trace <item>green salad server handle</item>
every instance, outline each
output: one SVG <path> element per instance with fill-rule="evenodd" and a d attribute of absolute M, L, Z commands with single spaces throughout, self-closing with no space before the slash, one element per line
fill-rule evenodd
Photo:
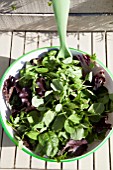
<path fill-rule="evenodd" d="M 68 58 L 72 59 L 72 55 L 67 45 L 66 39 L 67 27 L 68 17 L 70 4 L 70 0 L 52 0 L 54 13 L 55 15 L 57 26 L 59 35 L 60 43 L 60 50 L 57 56 L 59 58 L 64 58 L 64 59 Z"/>

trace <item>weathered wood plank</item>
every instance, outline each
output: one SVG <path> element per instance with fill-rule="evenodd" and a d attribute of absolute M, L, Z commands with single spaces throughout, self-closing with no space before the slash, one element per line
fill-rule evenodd
<path fill-rule="evenodd" d="M 0 30 L 12 31 L 13 30 L 21 30 L 19 31 L 25 30 L 29 31 L 27 30 L 50 31 L 57 31 L 55 19 L 53 14 L 1 14 L 0 17 Z M 68 30 L 69 31 L 93 31 L 104 30 L 102 31 L 108 30 L 112 30 L 113 26 L 113 15 L 89 15 L 85 14 L 87 15 L 72 15 L 69 17 Z"/>
<path fill-rule="evenodd" d="M 52 35 L 49 33 L 39 33 L 39 48 L 46 47 L 50 47 L 51 45 L 51 39 Z"/>
<path fill-rule="evenodd" d="M 28 32 L 26 33 L 25 46 L 25 53 L 26 53 L 33 50 L 37 48 L 38 34 L 34 32 Z"/>
<path fill-rule="evenodd" d="M 109 170 L 109 149 L 108 140 L 104 145 L 95 152 L 95 170 L 101 170 L 99 169 L 105 170 Z"/>
<path fill-rule="evenodd" d="M 109 149 L 108 140 L 104 145 L 95 152 L 95 170 L 103 169 L 104 170 L 109 170 Z M 106 66 L 106 55 L 105 46 L 106 48 L 105 43 L 105 35 L 104 33 L 99 35 L 95 34 L 92 35 L 94 35 L 93 40 L 93 53 L 94 51 L 97 55 L 99 60 L 100 59 Z M 97 38 L 98 36 L 98 40 Z"/>
<path fill-rule="evenodd" d="M 77 170 L 77 161 L 72 161 L 74 162 L 69 162 L 63 163 L 63 170 Z"/>
<path fill-rule="evenodd" d="M 31 43 L 25 44 L 29 46 L 29 50 L 31 50 L 39 47 L 39 48 L 47 46 L 50 46 L 50 40 L 49 36 L 51 36 L 49 34 L 39 33 L 40 34 L 35 34 L 34 32 L 33 36 L 31 32 L 31 36 L 33 40 L 34 41 L 30 41 L 32 43 L 30 44 Z M 31 163 L 31 168 L 44 169 L 45 169 L 45 161 L 37 159 L 33 157 L 32 156 Z M 26 35 L 26 39 L 28 43 L 29 41 L 29 38 L 28 40 Z"/>
<path fill-rule="evenodd" d="M 8 66 L 9 64 L 10 53 L 11 41 L 11 36 L 12 36 L 11 32 L 5 32 L 7 33 L 0 32 L 0 77 L 1 77 Z"/>
<path fill-rule="evenodd" d="M 113 65 L 112 62 L 113 64 L 112 60 L 113 50 L 112 51 L 113 45 L 113 32 L 111 33 L 108 32 L 106 37 L 107 41 L 107 65 L 113 75 Z M 110 147 L 109 145 L 110 149 L 110 162 L 109 160 L 110 167 L 111 169 L 109 170 L 113 170 L 113 162 L 112 164 L 113 160 L 113 133 L 110 138 L 110 144 L 109 142 Z"/>
<path fill-rule="evenodd" d="M 84 33 L 79 33 L 78 42 L 78 48 L 83 51 L 87 53 L 91 54 L 91 50 L 92 52 L 91 47 L 91 33 L 86 33 L 82 32 Z"/>
<path fill-rule="evenodd" d="M 19 1 L 11 0 L 0 1 L 0 12 L 11 12 L 15 13 L 19 12 L 26 13 L 48 13 L 53 12 L 52 7 L 49 7 L 48 5 L 48 1 L 50 0 L 40 0 L 36 1 L 36 0 L 33 1 L 29 0 L 17 0 Z M 90 1 L 86 0 L 80 1 L 82 0 L 71 0 L 70 11 L 72 13 L 78 12 L 76 13 L 85 12 L 91 12 L 89 13 L 96 12 L 112 12 L 113 10 L 113 1 L 111 0 L 104 0 L 98 1 L 100 0 L 92 0 Z M 16 9 L 14 10 L 12 9 L 12 5 L 16 6 Z"/>
<path fill-rule="evenodd" d="M 92 44 L 91 37 L 91 33 L 79 33 L 78 42 L 78 48 L 83 51 L 89 54 L 91 54 L 92 50 Z M 82 159 L 78 161 L 78 166 L 80 170 L 93 170 L 93 155 L 91 155 L 87 156 L 87 157 Z"/>
<path fill-rule="evenodd" d="M 11 55 L 11 60 L 13 61 L 22 55 L 23 55 L 24 48 L 24 44 L 25 34 L 24 32 L 13 32 L 12 46 Z"/>
<path fill-rule="evenodd" d="M 48 162 L 47 165 L 47 169 L 50 170 L 57 169 L 55 170 L 60 170 L 61 168 L 61 163 L 52 162 Z"/>
<path fill-rule="evenodd" d="M 106 56 L 105 52 L 106 54 L 105 47 L 105 32 L 100 32 L 102 33 L 92 33 L 93 38 L 92 36 L 93 40 L 93 52 L 92 50 L 93 54 L 95 53 L 98 59 L 105 64 L 106 64 Z"/>
<path fill-rule="evenodd" d="M 4 131 L 3 135 L 3 139 L 0 139 L 0 146 L 2 146 L 1 151 L 1 160 L 0 164 L 1 168 L 5 168 L 10 167 L 8 168 L 13 168 L 14 159 L 15 149 L 14 145 L 13 144 L 10 140 L 6 135 Z M 8 67 L 9 63 L 10 54 L 11 46 L 12 33 L 10 32 L 6 32 L 8 33 L 1 33 L 0 36 L 0 76 L 2 76 L 2 75 L 7 67 Z M 0 126 L 0 135 L 2 138 L 2 130 Z"/>
<path fill-rule="evenodd" d="M 5 133 L 3 135 L 2 147 L 1 154 L 1 168 L 14 168 L 14 164 L 15 154 L 15 146 L 11 140 L 7 137 Z"/>

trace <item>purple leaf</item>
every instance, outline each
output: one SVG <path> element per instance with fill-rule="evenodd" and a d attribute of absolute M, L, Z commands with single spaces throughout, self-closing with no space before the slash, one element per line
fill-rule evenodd
<path fill-rule="evenodd" d="M 88 146 L 87 147 L 88 143 L 85 139 L 79 140 L 72 140 L 72 139 L 68 141 L 66 145 L 61 152 L 62 155 L 65 151 L 74 156 L 79 156 L 83 154 L 86 150 Z"/>
<path fill-rule="evenodd" d="M 41 97 L 43 97 L 46 91 L 46 85 L 45 80 L 42 76 L 41 78 L 38 78 L 36 82 L 38 86 L 38 88 L 36 88 L 36 94 L 37 94 Z"/>
<path fill-rule="evenodd" d="M 105 77 L 104 70 L 100 70 L 93 78 L 92 85 L 93 83 L 93 89 L 96 90 L 100 87 L 104 85 L 105 81 Z"/>
<path fill-rule="evenodd" d="M 94 124 L 93 128 L 94 132 L 96 132 L 98 134 L 102 133 L 104 129 L 106 132 L 107 130 L 111 130 L 112 128 L 111 129 L 111 125 L 112 124 L 108 123 L 108 116 L 104 116 L 106 117 L 100 118 L 102 119 L 98 122 Z"/>
<path fill-rule="evenodd" d="M 22 104 L 26 104 L 28 106 L 32 105 L 31 104 L 30 99 L 31 101 L 31 90 L 29 88 L 25 87 L 23 88 L 22 89 L 20 93 L 19 94 L 20 99 L 21 97 Z"/>
<path fill-rule="evenodd" d="M 4 95 L 7 102 L 9 102 L 10 99 L 12 94 L 15 87 L 15 84 L 16 80 L 13 76 L 9 76 L 9 78 L 4 81 L 3 92 Z"/>

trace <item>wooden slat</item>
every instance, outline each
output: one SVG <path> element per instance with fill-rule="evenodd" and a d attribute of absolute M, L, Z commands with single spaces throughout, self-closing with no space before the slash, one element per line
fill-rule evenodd
<path fill-rule="evenodd" d="M 32 32 L 27 32 L 26 34 L 25 49 L 25 53 L 26 53 L 33 50 L 37 48 L 39 43 L 38 40 L 39 42 L 39 37 L 38 33 Z M 30 164 L 31 168 L 45 169 L 45 162 L 41 160 L 37 159 L 33 157 L 32 156 Z"/>
<path fill-rule="evenodd" d="M 55 18 L 53 14 L 1 14 L 0 17 L 0 30 L 11 31 L 15 30 L 24 31 L 34 30 L 41 31 L 55 31 L 57 30 L 56 25 Z M 107 30 L 111 31 L 113 27 L 113 23 L 112 21 L 113 15 L 88 15 L 71 15 L 70 17 L 69 15 L 68 31 L 92 31 Z"/>
<path fill-rule="evenodd" d="M 19 32 L 18 33 L 16 32 L 13 33 L 13 38 L 12 47 L 11 56 L 12 62 L 19 57 L 23 55 L 24 49 L 24 45 L 25 33 Z M 30 158 L 29 155 L 28 155 L 21 150 L 17 148 L 15 156 L 14 163 L 15 168 L 29 168 L 29 162 Z"/>
<path fill-rule="evenodd" d="M 74 162 L 67 162 L 63 163 L 63 168 L 61 169 L 66 170 L 77 170 L 77 161 L 72 161 Z"/>
<path fill-rule="evenodd" d="M 106 64 L 106 60 L 105 51 L 106 53 L 105 48 L 105 32 L 100 32 L 102 33 L 92 33 L 93 38 L 92 36 L 93 40 L 93 54 L 96 53 L 97 58 L 102 62 L 105 64 Z"/>
<path fill-rule="evenodd" d="M 49 33 L 39 33 L 39 48 L 46 47 L 52 46 L 51 45 L 51 36 L 53 36 Z"/>
<path fill-rule="evenodd" d="M 95 152 L 95 170 L 101 170 L 99 169 L 105 170 L 109 170 L 109 149 L 108 140 L 104 145 Z"/>
<path fill-rule="evenodd" d="M 0 77 L 1 77 L 8 66 L 9 64 L 10 53 L 11 41 L 11 34 L 12 36 L 11 32 L 7 32 L 5 33 L 1 32 L 0 35 Z"/>
<path fill-rule="evenodd" d="M 50 170 L 54 170 L 52 169 L 56 170 L 54 169 L 59 170 L 61 169 L 61 163 L 52 162 L 48 162 L 47 165 L 47 169 Z"/>
<path fill-rule="evenodd" d="M 109 147 L 108 140 L 104 145 L 95 152 L 95 170 L 101 169 L 104 170 L 109 170 Z M 105 49 L 106 45 L 105 47 L 105 36 L 104 32 L 103 34 L 95 34 L 97 33 L 93 34 L 93 53 L 94 51 L 97 55 L 99 60 L 100 59 L 106 66 L 106 55 L 105 51 L 106 53 Z"/>
<path fill-rule="evenodd" d="M 3 139 L 1 140 L 2 142 L 1 147 L 2 145 L 1 152 L 1 168 L 13 168 L 14 163 L 15 147 L 14 145 L 6 135 L 4 131 L 3 135 Z M 9 63 L 9 62 L 11 47 L 12 33 L 10 32 L 6 32 L 8 33 L 4 33 L 2 34 L 1 32 L 0 39 L 0 47 L 1 45 L 0 54 L 0 74 L 2 75 L 6 68 L 8 67 Z"/>
<path fill-rule="evenodd" d="M 92 43 L 91 38 L 91 33 L 79 33 L 78 44 L 78 48 L 83 51 L 87 53 L 91 54 L 92 50 L 92 46 L 91 41 Z M 78 168 L 81 170 L 93 170 L 93 155 L 91 155 L 87 156 L 87 157 L 82 159 L 78 161 Z"/>
<path fill-rule="evenodd" d="M 29 52 L 30 51 L 35 50 L 37 47 L 38 38 L 38 34 L 34 32 L 27 32 L 26 34 L 25 47 L 25 53 Z"/>
<path fill-rule="evenodd" d="M 67 36 L 67 42 L 69 47 L 72 48 L 73 48 L 77 49 L 78 47 L 77 48 L 78 44 L 78 33 L 68 33 Z"/>
<path fill-rule="evenodd" d="M 23 55 L 24 45 L 25 33 L 23 32 L 13 32 L 12 48 L 11 53 L 11 58 L 12 62 L 16 59 L 22 55 Z"/>
<path fill-rule="evenodd" d="M 1 156 L 1 168 L 14 168 L 15 153 L 15 146 L 11 140 L 7 137 L 5 133 L 3 135 L 2 147 Z"/>
<path fill-rule="evenodd" d="M 91 50 L 92 52 L 91 47 L 91 33 L 87 33 L 83 32 L 84 33 L 79 33 L 78 42 L 78 48 L 83 51 L 87 53 L 91 54 Z"/>
<path fill-rule="evenodd" d="M 48 6 L 48 0 L 40 0 L 36 1 L 26 0 L 19 0 L 15 2 L 15 1 L 8 0 L 8 3 L 6 0 L 5 2 L 1 1 L 0 4 L 0 12 L 11 12 L 15 13 L 19 12 L 24 13 L 48 13 L 53 12 L 52 7 Z M 83 1 L 79 0 L 71 0 L 70 11 L 72 13 L 78 12 L 76 13 L 84 12 L 88 13 L 97 12 L 112 12 L 112 4 L 113 6 L 112 0 L 103 0 L 99 1 L 99 0 L 94 1 L 90 1 L 84 0 Z M 14 5 L 15 5 L 16 9 L 14 10 L 12 10 L 11 6 Z"/>
<path fill-rule="evenodd" d="M 108 32 L 106 37 L 107 43 L 107 65 L 113 75 L 113 64 L 111 63 L 113 63 L 112 59 L 113 51 L 112 53 L 113 49 L 112 51 L 113 47 L 113 32 L 111 33 Z M 109 142 L 110 147 L 109 145 L 110 149 L 110 167 L 111 169 L 109 170 L 113 170 L 113 162 L 112 164 L 113 160 L 113 133 L 110 138 L 110 144 Z"/>

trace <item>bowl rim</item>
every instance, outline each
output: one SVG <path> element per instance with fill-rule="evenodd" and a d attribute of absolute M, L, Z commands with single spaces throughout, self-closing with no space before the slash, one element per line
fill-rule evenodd
<path fill-rule="evenodd" d="M 95 147 L 95 148 L 88 152 L 83 154 L 83 155 L 72 158 L 59 160 L 61 161 L 59 162 L 70 162 L 84 158 L 90 155 L 98 150 L 109 138 L 112 135 L 113 131 L 113 126 L 112 128 L 108 133 L 108 134 L 102 142 Z M 2 92 L 2 85 L 4 81 L 6 76 L 9 71 L 13 66 L 14 65 L 21 59 L 34 52 L 46 49 L 57 49 L 60 47 L 58 46 L 52 46 L 48 47 L 44 47 L 33 50 L 32 50 L 21 56 L 17 59 L 7 68 L 0 81 L 0 89 Z M 32 156 L 41 160 L 43 160 L 49 162 L 57 162 L 57 160 L 48 158 L 42 157 L 38 155 L 37 155 L 31 151 L 29 150 L 25 147 L 23 147 L 22 150 L 31 156 Z M 18 141 L 14 138 L 12 137 L 8 131 L 2 118 L 1 111 L 0 113 L 0 122 L 5 132 L 11 141 L 17 146 L 18 146 Z M 97 63 L 104 68 L 111 78 L 113 81 L 113 75 L 110 70 L 106 67 L 105 66 L 100 60 L 96 59 Z M 69 49 L 83 54 L 88 54 L 89 56 L 89 54 L 80 50 L 73 48 L 71 48 Z"/>

